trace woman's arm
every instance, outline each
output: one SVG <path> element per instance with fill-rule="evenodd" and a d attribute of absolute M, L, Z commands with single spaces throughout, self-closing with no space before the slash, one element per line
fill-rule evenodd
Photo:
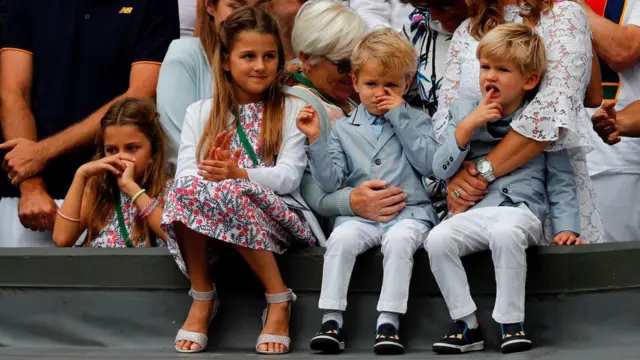
<path fill-rule="evenodd" d="M 604 95 L 602 86 L 601 81 L 601 71 L 598 58 L 596 54 L 595 46 L 593 46 L 593 53 L 591 73 L 590 81 L 588 85 L 584 101 L 584 107 L 595 108 L 599 107 L 602 103 Z"/>
<path fill-rule="evenodd" d="M 171 43 L 161 67 L 156 91 L 157 95 L 157 107 L 161 123 L 167 134 L 170 140 L 169 147 L 175 154 L 179 148 L 182 128 L 185 117 L 187 107 L 201 99 L 197 98 L 197 85 L 195 67 L 192 60 L 196 56 L 200 56 L 189 44 L 200 40 L 188 38 L 189 39 L 175 40 Z"/>

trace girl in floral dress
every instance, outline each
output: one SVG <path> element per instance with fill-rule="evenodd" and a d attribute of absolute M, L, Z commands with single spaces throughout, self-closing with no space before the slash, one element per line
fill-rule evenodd
<path fill-rule="evenodd" d="M 159 116 L 152 100 L 128 98 L 113 104 L 101 120 L 96 159 L 78 168 L 70 188 L 58 213 L 53 233 L 53 240 L 59 246 L 73 246 L 84 231 L 88 231 L 83 245 L 100 248 L 165 246 L 166 235 L 160 226 L 164 201 L 162 195 L 166 187 L 168 177 L 165 172 L 166 154 L 166 137 L 159 121 Z"/>
<path fill-rule="evenodd" d="M 296 297 L 284 284 L 273 253 L 282 254 L 294 239 L 314 246 L 316 239 L 308 223 L 317 224 L 307 209 L 297 191 L 306 165 L 303 134 L 297 130 L 295 119 L 304 102 L 286 95 L 276 81 L 277 75 L 283 68 L 285 60 L 276 22 L 266 13 L 258 8 L 245 7 L 234 12 L 220 24 L 214 58 L 214 98 L 194 103 L 187 110 L 182 132 L 175 182 L 168 194 L 162 225 L 168 236 L 168 245 L 180 268 L 190 279 L 193 302 L 189 316 L 176 336 L 175 347 L 178 352 L 200 352 L 207 346 L 207 328 L 217 309 L 217 299 L 208 264 L 211 256 L 207 249 L 212 242 L 230 244 L 241 254 L 264 285 L 268 304 L 263 332 L 258 339 L 256 350 L 261 353 L 280 354 L 289 351 L 288 323 L 291 303 Z"/>

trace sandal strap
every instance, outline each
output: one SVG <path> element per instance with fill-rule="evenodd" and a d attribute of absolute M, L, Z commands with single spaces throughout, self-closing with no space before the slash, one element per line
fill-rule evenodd
<path fill-rule="evenodd" d="M 201 349 L 205 349 L 207 345 L 208 341 L 208 337 L 206 334 L 180 329 L 177 334 L 174 343 L 184 340 L 185 341 L 190 341 L 196 343 L 200 345 Z"/>
<path fill-rule="evenodd" d="M 258 338 L 258 340 L 256 346 L 256 350 L 260 350 L 257 348 L 261 345 L 271 343 L 275 343 L 284 345 L 288 351 L 290 347 L 290 343 L 291 341 L 290 337 L 281 335 L 263 334 L 261 334 Z"/>
<path fill-rule="evenodd" d="M 217 298 L 217 288 L 214 287 L 214 290 L 207 292 L 200 292 L 193 289 L 190 289 L 189 294 L 194 300 L 203 301 L 208 301 L 213 300 Z"/>
<path fill-rule="evenodd" d="M 297 297 L 290 288 L 287 292 L 272 294 L 265 294 L 267 304 L 272 304 L 290 302 L 295 302 L 297 298 Z"/>

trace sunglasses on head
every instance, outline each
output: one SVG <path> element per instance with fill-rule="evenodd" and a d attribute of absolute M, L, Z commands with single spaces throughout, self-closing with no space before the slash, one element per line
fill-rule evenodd
<path fill-rule="evenodd" d="M 351 64 L 350 60 L 343 60 L 337 61 L 329 58 L 325 58 L 329 61 L 333 63 L 336 67 L 339 74 L 345 74 L 351 72 Z"/>

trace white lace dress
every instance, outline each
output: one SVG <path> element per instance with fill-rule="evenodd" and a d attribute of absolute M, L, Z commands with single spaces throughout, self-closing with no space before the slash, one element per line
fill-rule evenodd
<path fill-rule="evenodd" d="M 589 131 L 592 125 L 584 110 L 583 99 L 590 79 L 592 60 L 591 34 L 586 15 L 580 6 L 574 2 L 566 1 L 555 4 L 552 12 L 543 15 L 536 29 L 545 41 L 548 60 L 548 67 L 537 94 L 518 119 L 514 119 L 511 125 L 519 134 L 538 141 L 554 141 L 547 151 L 552 151 L 564 148 L 569 150 L 578 188 L 581 216 L 581 237 L 586 242 L 595 243 L 604 241 L 602 222 L 595 201 L 595 196 L 586 167 L 586 153 L 591 151 Z M 469 32 L 469 20 L 465 20 L 456 31 L 451 41 L 447 59 L 447 64 L 439 98 L 439 108 L 433 119 L 436 135 L 440 138 L 448 122 L 448 110 L 457 99 L 462 97 L 480 100 L 482 97 L 479 86 L 479 63 L 476 57 L 478 42 Z M 522 23 L 521 10 L 520 6 L 505 6 L 505 19 L 507 23 Z M 549 221 L 546 220 L 545 229 L 549 229 Z M 551 230 L 544 233 L 550 236 Z"/>

